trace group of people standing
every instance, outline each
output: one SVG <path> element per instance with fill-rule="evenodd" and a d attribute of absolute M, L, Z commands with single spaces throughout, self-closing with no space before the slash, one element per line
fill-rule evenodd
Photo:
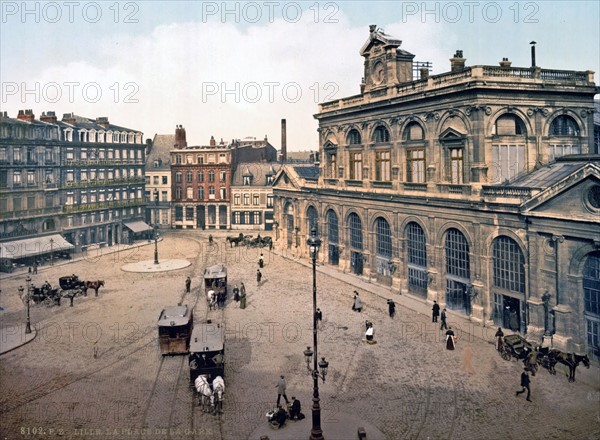
<path fill-rule="evenodd" d="M 440 327 L 440 331 L 446 329 L 445 340 L 446 348 L 449 350 L 454 350 L 456 345 L 456 336 L 453 332 L 452 327 L 448 327 L 447 322 L 447 317 L 446 308 L 443 308 L 440 314 L 440 307 L 436 300 L 434 300 L 432 308 L 432 322 L 437 324 L 439 316 L 441 321 Z"/>

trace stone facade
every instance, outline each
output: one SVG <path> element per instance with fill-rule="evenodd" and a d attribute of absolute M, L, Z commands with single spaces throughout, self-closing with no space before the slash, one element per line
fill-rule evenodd
<path fill-rule="evenodd" d="M 391 292 L 414 295 L 462 312 L 475 321 L 506 327 L 535 339 L 551 340 L 555 347 L 599 357 L 600 239 L 600 157 L 594 144 L 593 97 L 598 91 L 591 71 L 582 72 L 510 67 L 507 59 L 499 66 L 467 66 L 461 50 L 451 58 L 451 72 L 412 79 L 412 54 L 400 49 L 401 42 L 371 26 L 369 38 L 359 53 L 366 59 L 360 95 L 321 104 L 315 118 L 319 121 L 320 169 L 318 179 L 297 178 L 285 167 L 275 185 L 276 221 L 283 226 L 282 244 L 306 254 L 306 239 L 312 226 L 317 226 L 323 241 L 322 262 L 391 287 Z"/>

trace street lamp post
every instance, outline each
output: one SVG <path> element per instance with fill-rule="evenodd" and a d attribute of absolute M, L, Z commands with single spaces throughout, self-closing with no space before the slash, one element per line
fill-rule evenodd
<path fill-rule="evenodd" d="M 158 265 L 159 263 L 158 257 L 158 253 L 157 240 L 159 235 L 157 229 L 156 225 L 155 224 L 154 235 L 155 248 L 154 253 L 154 264 Z"/>
<path fill-rule="evenodd" d="M 25 280 L 27 285 L 27 297 L 26 301 L 27 311 L 27 317 L 25 333 L 29 334 L 33 331 L 31 330 L 30 315 L 30 289 L 31 277 L 28 275 Z M 22 287 L 20 287 L 19 291 L 22 291 Z"/>
<path fill-rule="evenodd" d="M 50 264 L 53 265 L 53 245 L 54 241 L 51 237 L 49 241 L 50 243 L 50 248 L 51 252 L 50 253 Z"/>
<path fill-rule="evenodd" d="M 322 440 L 324 439 L 321 427 L 321 417 L 320 402 L 318 386 L 318 379 L 321 378 L 324 383 L 327 372 L 328 364 L 324 357 L 317 363 L 318 355 L 318 332 L 317 311 L 316 268 L 316 261 L 321 242 L 317 235 L 316 228 L 313 228 L 307 242 L 311 255 L 312 260 L 313 282 L 313 342 L 314 352 L 308 346 L 304 353 L 308 371 L 310 372 L 310 362 L 314 353 L 312 375 L 313 377 L 313 394 L 312 417 L 312 427 L 310 436 L 310 440 Z"/>

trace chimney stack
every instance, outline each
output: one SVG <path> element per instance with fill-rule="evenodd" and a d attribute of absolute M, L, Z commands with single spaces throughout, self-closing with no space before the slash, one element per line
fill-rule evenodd
<path fill-rule="evenodd" d="M 62 122 L 70 124 L 74 124 L 75 122 L 76 121 L 73 113 L 64 113 L 63 115 Z"/>
<path fill-rule="evenodd" d="M 175 135 L 175 146 L 178 148 L 183 148 L 187 147 L 186 134 L 185 128 L 183 128 L 181 124 L 176 126 Z"/>
<path fill-rule="evenodd" d="M 54 111 L 50 111 L 46 112 L 43 112 L 41 116 L 40 117 L 40 121 L 50 123 L 55 123 L 57 122 L 57 118 Z"/>
<path fill-rule="evenodd" d="M 210 144 L 209 145 L 214 147 L 215 145 L 216 147 L 216 142 L 214 138 L 214 136 L 211 136 L 210 140 Z"/>
<path fill-rule="evenodd" d="M 286 127 L 286 119 L 281 119 L 281 160 L 282 162 L 286 162 L 287 158 L 287 148 Z"/>
<path fill-rule="evenodd" d="M 461 50 L 457 50 L 453 58 L 450 59 L 451 63 L 451 72 L 462 71 L 465 67 L 465 63 L 466 59 L 464 58 L 463 57 L 463 51 Z"/>
<path fill-rule="evenodd" d="M 34 121 L 34 115 L 32 109 L 27 109 L 29 110 L 19 110 L 18 114 L 17 119 L 31 123 Z"/>
<path fill-rule="evenodd" d="M 428 79 L 429 75 L 429 69 L 426 67 L 421 67 L 420 70 L 420 78 L 421 80 Z"/>
<path fill-rule="evenodd" d="M 536 61 L 535 46 L 536 42 L 534 41 L 532 41 L 530 42 L 531 46 L 531 67 L 536 67 Z"/>
<path fill-rule="evenodd" d="M 96 119 L 96 123 L 104 128 L 108 128 L 109 124 L 110 126 L 109 122 L 108 117 L 97 117 Z"/>
<path fill-rule="evenodd" d="M 506 57 L 502 59 L 503 60 L 499 62 L 499 65 L 503 68 L 507 68 L 511 67 L 512 62 L 509 61 Z"/>

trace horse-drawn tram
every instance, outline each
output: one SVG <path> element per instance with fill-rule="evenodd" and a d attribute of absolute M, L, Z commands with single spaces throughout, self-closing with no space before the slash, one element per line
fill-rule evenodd
<path fill-rule="evenodd" d="M 159 340 L 160 347 L 162 355 L 169 354 L 187 354 L 189 351 L 190 342 L 193 326 L 193 311 L 186 305 L 181 306 L 176 306 L 168 307 L 162 310 L 159 316 L 158 322 Z"/>
<path fill-rule="evenodd" d="M 215 265 L 207 267 L 204 272 L 204 280 L 205 292 L 208 296 L 209 291 L 214 291 L 216 296 L 220 293 L 227 293 L 227 269 L 223 262 Z"/>
<path fill-rule="evenodd" d="M 207 375 L 209 382 L 213 380 L 218 376 L 224 377 L 225 350 L 224 349 L 224 334 L 225 330 L 223 325 L 219 323 L 214 323 L 209 320 L 205 323 L 196 325 L 192 333 L 190 344 L 189 364 L 190 370 L 190 380 L 193 384 L 199 375 Z"/>

